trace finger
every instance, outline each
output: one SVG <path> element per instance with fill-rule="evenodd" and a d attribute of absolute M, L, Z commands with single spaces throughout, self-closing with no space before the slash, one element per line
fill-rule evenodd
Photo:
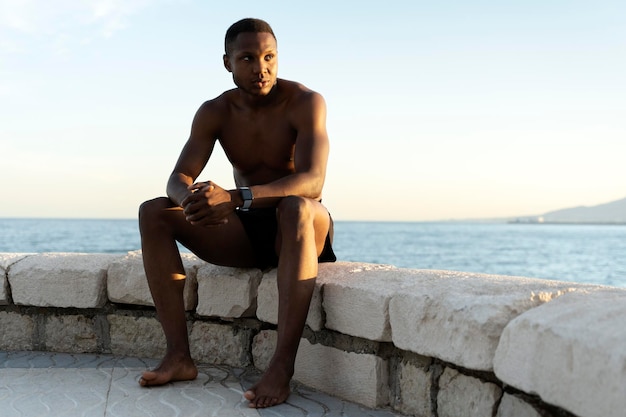
<path fill-rule="evenodd" d="M 210 185 L 211 182 L 209 181 L 207 182 L 197 182 L 189 186 L 188 185 L 188 190 L 192 191 L 193 192 L 200 190 L 208 185 Z"/>

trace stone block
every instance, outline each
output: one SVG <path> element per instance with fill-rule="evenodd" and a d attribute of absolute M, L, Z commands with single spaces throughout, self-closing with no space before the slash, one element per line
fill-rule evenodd
<path fill-rule="evenodd" d="M 419 276 L 415 270 L 401 269 L 392 266 L 360 263 L 339 262 L 328 266 L 326 270 L 320 270 L 320 282 L 323 286 L 323 307 L 326 320 L 325 327 L 350 335 L 377 341 L 392 341 L 389 313 L 389 301 L 395 293 L 403 288 L 414 285 Z"/>
<path fill-rule="evenodd" d="M 447 367 L 439 379 L 439 391 L 437 397 L 437 411 L 439 417 L 457 417 L 461 416 L 484 417 L 492 417 L 495 405 L 502 395 L 502 391 L 497 385 L 487 382 L 483 382 L 479 379 L 461 374 L 457 371 Z"/>
<path fill-rule="evenodd" d="M 106 272 L 110 263 L 120 256 L 104 254 L 48 253 L 29 256 L 16 263 L 10 268 L 8 277 L 14 303 L 21 305 L 27 305 L 43 307 L 60 307 L 95 308 L 102 307 L 106 302 Z"/>
<path fill-rule="evenodd" d="M 622 289 L 610 289 L 606 287 L 602 290 L 566 294 L 553 301 L 526 312 L 515 319 L 505 328 L 496 352 L 494 362 L 494 372 L 503 382 L 531 394 L 538 394 L 544 402 L 561 407 L 579 416 L 594 417 L 616 415 L 616 410 L 626 410 L 626 327 L 623 322 L 626 315 L 626 291 Z"/>
<path fill-rule="evenodd" d="M 505 393 L 503 396 L 497 412 L 496 417 L 542 417 L 532 406 L 516 396 Z"/>
<path fill-rule="evenodd" d="M 30 316 L 22 315 L 17 313 L 11 312 L 0 311 L 0 350 L 8 351 L 31 350 L 34 348 L 33 342 L 35 326 L 34 320 Z"/>
<path fill-rule="evenodd" d="M 493 369 L 493 357 L 504 327 L 514 318 L 523 312 L 549 301 L 568 292 L 593 287 L 580 284 L 527 278 L 490 275 L 448 271 L 424 271 L 417 272 L 418 284 L 401 289 L 391 299 L 389 310 L 394 344 L 401 349 L 436 358 L 470 369 L 489 371 Z"/>
<path fill-rule="evenodd" d="M 257 268 L 234 268 L 218 266 L 210 264 L 205 264 L 197 271 L 198 289 L 198 305 L 196 311 L 198 315 L 225 318 L 232 318 L 254 316 L 256 307 L 257 289 L 263 273 Z"/>
<path fill-rule="evenodd" d="M 274 353 L 277 339 L 277 332 L 273 330 L 263 330 L 257 334 L 254 338 L 252 346 L 252 353 L 253 363 L 256 368 L 263 371 L 266 370 Z"/>
<path fill-rule="evenodd" d="M 8 269 L 15 263 L 29 254 L 11 253 L 0 253 L 0 274 L 2 277 L 0 280 L 0 305 L 6 305 L 10 303 L 9 296 L 9 284 L 7 274 Z"/>
<path fill-rule="evenodd" d="M 259 320 L 270 323 L 277 324 L 278 312 L 277 270 L 274 269 L 264 274 L 258 288 L 257 309 L 256 315 Z M 318 278 L 312 297 L 309 309 L 306 323 L 312 330 L 317 331 L 321 330 L 324 326 L 323 322 L 321 290 L 320 278 Z M 320 264 L 320 275 L 325 267 L 331 264 Z"/>
<path fill-rule="evenodd" d="M 414 363 L 402 361 L 398 368 L 398 379 L 399 397 L 393 408 L 403 413 L 418 417 L 429 417 L 432 415 L 431 410 L 431 400 L 432 374 L 424 364 L 420 366 Z"/>
<path fill-rule="evenodd" d="M 132 356 L 151 358 L 161 358 L 165 355 L 166 347 L 165 338 L 160 323 L 156 318 L 115 315 L 107 315 L 110 331 L 111 353 L 115 355 Z"/>
<path fill-rule="evenodd" d="M 144 270 L 141 251 L 132 251 L 122 258 L 117 260 L 110 265 L 108 270 L 107 285 L 108 298 L 111 302 L 118 303 L 136 305 L 154 306 Z M 194 309 L 197 303 L 197 291 L 196 272 L 199 266 L 205 263 L 191 254 L 182 252 L 181 256 L 186 274 L 184 294 L 185 309 L 189 311 Z"/>
<path fill-rule="evenodd" d="M 389 403 L 388 365 L 387 361 L 375 355 L 369 354 L 357 354 L 318 344 L 313 345 L 307 340 L 302 338 L 296 360 L 294 379 L 308 386 L 344 399 L 362 404 L 372 408 L 384 406 Z"/>
<path fill-rule="evenodd" d="M 0 253 L 0 271 L 6 272 L 10 266 L 22 259 L 33 254 L 27 253 Z"/>
<path fill-rule="evenodd" d="M 98 348 L 98 340 L 94 325 L 93 319 L 78 315 L 69 315 L 67 316 L 50 316 L 46 318 L 45 327 L 45 345 L 47 350 L 51 351 L 73 353 L 80 353 L 97 352 Z"/>
<path fill-rule="evenodd" d="M 239 329 L 226 325 L 198 321 L 193 323 L 190 334 L 190 347 L 192 356 L 198 363 L 213 364 L 222 364 L 237 367 L 245 367 L 250 365 L 250 361 L 248 349 L 251 343 L 251 331 L 247 330 Z"/>

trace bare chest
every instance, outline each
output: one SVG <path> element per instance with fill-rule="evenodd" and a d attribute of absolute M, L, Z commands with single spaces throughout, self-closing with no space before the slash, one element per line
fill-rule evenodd
<path fill-rule="evenodd" d="M 293 171 L 293 162 L 296 137 L 297 133 L 285 115 L 272 112 L 253 114 L 240 112 L 230 115 L 221 132 L 220 141 L 227 156 L 235 169 L 240 175 L 251 177 L 258 175 L 280 176 L 287 172 Z"/>

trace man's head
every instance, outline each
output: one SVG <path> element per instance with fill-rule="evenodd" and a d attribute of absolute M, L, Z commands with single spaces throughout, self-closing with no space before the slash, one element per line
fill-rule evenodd
<path fill-rule="evenodd" d="M 273 89 L 277 82 L 277 45 L 275 36 L 269 24 L 259 19 L 243 19 L 232 25 L 226 33 L 225 44 L 224 65 L 227 70 L 232 73 L 234 82 L 241 91 L 252 96 L 267 96 Z"/>
<path fill-rule="evenodd" d="M 269 33 L 276 41 L 276 37 L 270 25 L 266 22 L 260 19 L 250 18 L 245 18 L 237 22 L 230 26 L 226 33 L 225 40 L 225 54 L 229 56 L 232 52 L 233 46 L 237 38 L 240 33 Z"/>

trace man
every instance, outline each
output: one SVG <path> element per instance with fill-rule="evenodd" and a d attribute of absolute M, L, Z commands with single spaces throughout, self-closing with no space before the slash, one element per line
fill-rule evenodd
<path fill-rule="evenodd" d="M 162 197 L 142 203 L 139 214 L 144 267 L 157 312 L 167 340 L 167 353 L 156 369 L 144 372 L 140 381 L 141 386 L 161 385 L 173 381 L 194 379 L 198 373 L 190 354 L 183 301 L 184 269 L 175 241 L 181 243 L 202 259 L 214 264 L 237 267 L 277 268 L 279 300 L 276 350 L 268 368 L 257 384 L 243 394 L 252 407 L 261 408 L 283 403 L 290 394 L 289 383 L 293 374 L 296 354 L 305 323 L 318 269 L 318 261 L 335 261 L 331 246 L 333 221 L 321 201 L 329 148 L 326 126 L 326 107 L 322 96 L 297 83 L 277 78 L 277 43 L 271 27 L 259 19 L 244 19 L 230 26 L 226 34 L 224 66 L 232 75 L 236 88 L 204 103 L 195 114 L 190 134 L 167 184 L 168 198 Z M 228 190 L 211 181 L 193 183 L 209 160 L 217 140 L 233 166 L 236 189 Z"/>

